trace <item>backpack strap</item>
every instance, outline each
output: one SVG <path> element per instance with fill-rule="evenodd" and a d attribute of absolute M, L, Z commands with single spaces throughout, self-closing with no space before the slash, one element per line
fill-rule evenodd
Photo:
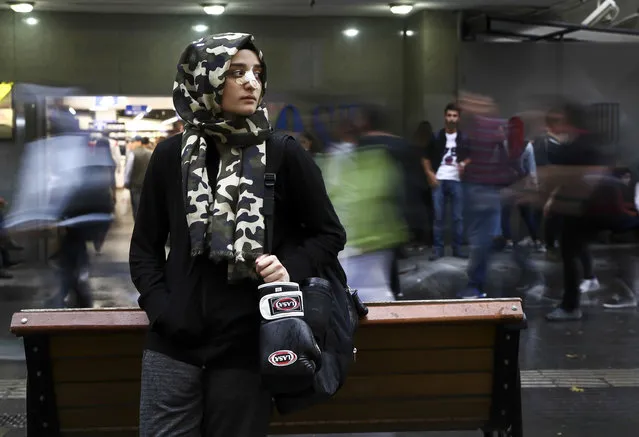
<path fill-rule="evenodd" d="M 290 135 L 275 130 L 267 140 L 266 145 L 266 170 L 264 176 L 264 188 L 263 211 L 266 229 L 266 243 L 265 245 L 266 253 L 271 253 L 273 248 L 274 217 L 275 201 L 275 186 L 277 178 L 276 175 L 282 162 L 287 141 L 291 138 Z"/>

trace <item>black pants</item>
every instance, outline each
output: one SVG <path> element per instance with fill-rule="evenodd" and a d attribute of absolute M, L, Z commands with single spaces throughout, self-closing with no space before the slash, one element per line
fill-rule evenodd
<path fill-rule="evenodd" d="M 140 437 L 267 437 L 272 408 L 271 395 L 261 386 L 261 378 L 258 372 L 244 369 L 205 369 L 175 360 L 165 355 L 145 349 L 142 364 L 140 411 Z"/>
<path fill-rule="evenodd" d="M 140 202 L 141 193 L 142 189 L 140 188 L 133 188 L 133 186 L 130 190 L 130 195 L 132 208 L 132 212 L 134 220 L 136 218 Z"/>
<path fill-rule="evenodd" d="M 59 291 L 49 299 L 45 305 L 49 308 L 63 308 L 67 306 L 66 298 L 70 295 L 72 307 L 79 308 L 93 308 L 93 299 L 89 283 L 89 256 L 87 251 L 86 242 L 92 235 L 91 231 L 83 228 L 74 228 L 70 227 L 65 229 L 65 234 L 61 237 L 59 250 L 58 254 L 59 258 Z"/>
<path fill-rule="evenodd" d="M 549 250 L 553 249 L 555 247 L 555 243 L 560 240 L 560 232 L 563 228 L 563 220 L 562 216 L 555 214 L 550 214 L 545 218 L 544 223 L 544 242 Z"/>
<path fill-rule="evenodd" d="M 586 219 L 568 217 L 563 219 L 563 228 L 561 232 L 561 241 L 560 245 L 563 268 L 563 275 L 564 293 L 561 306 L 565 311 L 573 311 L 579 307 L 580 295 L 580 281 L 578 263 L 580 261 L 583 268 L 583 274 L 585 279 L 590 279 L 594 278 L 592 255 L 589 249 L 588 245 L 596 230 Z"/>

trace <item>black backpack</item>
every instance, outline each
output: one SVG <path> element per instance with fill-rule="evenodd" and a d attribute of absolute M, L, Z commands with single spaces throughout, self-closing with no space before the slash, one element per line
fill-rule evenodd
<path fill-rule="evenodd" d="M 330 321 L 325 338 L 318 343 L 322 352 L 321 365 L 315 375 L 313 385 L 308 389 L 298 394 L 277 396 L 274 400 L 279 414 L 287 414 L 304 409 L 327 400 L 341 388 L 345 381 L 356 352 L 354 345 L 354 336 L 359 324 L 359 318 L 365 316 L 368 310 L 358 297 L 356 290 L 351 290 L 347 285 L 346 275 L 336 257 L 332 265 L 322 266 L 316 275 L 332 283 L 333 298 Z M 274 188 L 278 171 L 287 146 L 300 147 L 292 137 L 280 132 L 274 132 L 267 142 L 267 160 L 265 178 L 264 212 L 267 235 L 267 252 L 271 253 L 273 237 L 273 224 L 275 204 Z"/>

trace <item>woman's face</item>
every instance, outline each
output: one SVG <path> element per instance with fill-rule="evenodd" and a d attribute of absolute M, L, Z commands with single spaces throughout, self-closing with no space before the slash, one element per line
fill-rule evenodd
<path fill-rule="evenodd" d="M 255 52 L 247 49 L 242 49 L 231 60 L 229 70 L 225 73 L 226 77 L 221 104 L 222 110 L 226 113 L 243 116 L 249 116 L 256 112 L 262 96 L 262 66 Z"/>

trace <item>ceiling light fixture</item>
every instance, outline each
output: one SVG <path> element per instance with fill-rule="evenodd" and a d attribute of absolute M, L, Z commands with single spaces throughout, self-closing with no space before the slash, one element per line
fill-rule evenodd
<path fill-rule="evenodd" d="M 24 22 L 28 25 L 33 26 L 38 24 L 39 22 L 39 20 L 37 18 L 33 17 L 28 17 L 24 19 Z"/>
<path fill-rule="evenodd" d="M 359 30 L 354 28 L 348 28 L 350 29 L 345 29 L 343 32 L 344 35 L 351 38 L 356 36 L 359 34 Z"/>
<path fill-rule="evenodd" d="M 205 13 L 211 15 L 220 15 L 224 13 L 226 8 L 226 5 L 222 4 L 208 5 L 210 4 L 203 4 L 202 7 Z"/>
<path fill-rule="evenodd" d="M 163 125 L 169 125 L 174 123 L 180 120 L 178 116 L 176 116 L 165 120 L 160 123 Z"/>
<path fill-rule="evenodd" d="M 150 106 L 146 108 L 146 110 L 141 112 L 134 117 L 133 120 L 136 121 L 142 120 L 144 117 L 152 111 L 152 108 Z"/>
<path fill-rule="evenodd" d="M 197 32 L 204 32 L 208 30 L 208 26 L 203 24 L 200 24 L 193 26 L 192 29 Z"/>
<path fill-rule="evenodd" d="M 391 13 L 398 15 L 406 15 L 410 13 L 413 9 L 414 6 L 412 4 L 408 4 L 390 3 L 389 6 Z"/>
<path fill-rule="evenodd" d="M 8 2 L 9 7 L 15 12 L 18 13 L 29 13 L 33 11 L 34 7 L 34 3 L 28 2 Z"/>

